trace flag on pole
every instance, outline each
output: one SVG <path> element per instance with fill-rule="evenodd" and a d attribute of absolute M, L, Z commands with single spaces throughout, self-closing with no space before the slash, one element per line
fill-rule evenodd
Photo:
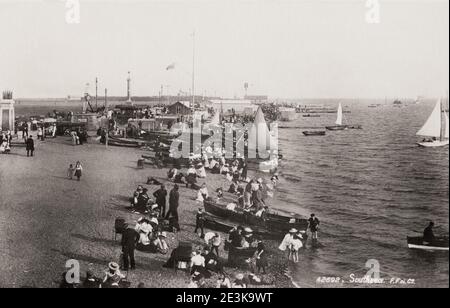
<path fill-rule="evenodd" d="M 166 70 L 170 70 L 175 68 L 175 63 L 173 63 L 169 65 L 166 67 Z"/>

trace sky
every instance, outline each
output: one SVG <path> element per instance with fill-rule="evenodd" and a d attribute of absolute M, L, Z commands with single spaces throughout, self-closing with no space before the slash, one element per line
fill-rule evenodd
<path fill-rule="evenodd" d="M 67 0 L 0 0 L 0 90 L 12 89 L 17 97 L 51 97 L 82 96 L 87 82 L 91 84 L 89 92 L 94 93 L 95 77 L 99 78 L 99 94 L 108 88 L 108 94 L 125 96 L 127 72 L 132 71 L 132 95 L 157 95 L 163 85 L 163 94 L 176 95 L 180 90 L 190 93 L 192 85 L 193 49 L 193 34 L 195 30 L 195 93 L 225 97 L 244 96 L 244 82 L 249 84 L 248 93 L 280 98 L 335 98 L 434 97 L 446 95 L 449 82 L 449 5 L 447 0 L 379 0 L 379 23 L 368 23 L 367 15 L 377 0 L 128 0 L 80 0 L 80 23 L 67 23 Z M 165 68 L 173 62 L 176 67 L 170 71 Z"/>

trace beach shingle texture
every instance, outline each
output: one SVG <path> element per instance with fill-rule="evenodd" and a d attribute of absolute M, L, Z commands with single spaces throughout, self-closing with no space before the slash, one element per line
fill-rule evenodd
<path fill-rule="evenodd" d="M 82 277 L 89 265 L 97 276 L 102 277 L 109 261 L 120 261 L 120 235 L 117 240 L 113 240 L 113 225 L 116 217 L 123 217 L 130 222 L 136 221 L 140 216 L 123 209 L 128 205 L 128 199 L 138 184 L 144 185 L 148 175 L 165 182 L 167 169 L 159 169 L 147 166 L 143 169 L 136 169 L 137 159 L 145 152 L 135 149 L 108 147 L 92 143 L 74 147 L 64 138 L 36 142 L 36 156 L 28 159 L 24 148 L 12 148 L 12 155 L 0 155 L 0 264 L 2 271 L 0 278 L 0 287 L 57 287 L 66 262 L 69 258 L 80 261 Z M 170 255 L 151 254 L 136 252 L 137 269 L 128 273 L 128 278 L 133 288 L 140 282 L 144 282 L 146 287 L 186 287 L 190 278 L 185 272 L 162 268 Z M 176 234 L 169 233 L 169 244 L 173 249 L 180 241 L 189 241 L 200 247 L 204 242 L 193 232 L 195 225 L 195 213 L 202 205 L 195 201 L 196 195 L 195 191 L 182 187 L 180 191 L 180 220 L 182 231 Z M 266 278 L 274 280 L 276 287 L 288 287 L 292 286 L 283 274 L 285 259 L 275 250 L 276 242 L 270 246 L 272 251 L 269 273 Z M 70 180 L 66 177 L 68 165 L 79 160 L 83 163 L 84 172 L 81 181 Z M 229 185 L 222 176 L 208 174 L 207 183 L 211 193 L 220 186 L 226 187 Z M 149 188 L 149 193 L 153 193 L 157 186 L 143 185 Z M 238 271 L 227 267 L 226 271 L 232 275 Z M 206 284 L 212 286 L 216 281 L 212 279 Z M 221 254 L 224 258 L 227 254 L 222 250 Z M 172 184 L 168 182 L 168 189 L 172 188 Z"/>

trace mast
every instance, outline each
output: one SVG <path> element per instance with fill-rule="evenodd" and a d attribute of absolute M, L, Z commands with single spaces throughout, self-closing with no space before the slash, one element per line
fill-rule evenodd
<path fill-rule="evenodd" d="M 193 38 L 193 50 L 192 67 L 192 106 L 190 107 L 194 107 L 195 101 L 195 30 L 192 34 Z"/>
<path fill-rule="evenodd" d="M 109 124 L 108 109 L 107 92 L 107 88 L 105 88 L 105 104 L 106 118 L 107 122 L 106 127 L 106 135 L 105 144 L 106 148 L 108 147 L 109 129 Z"/>
<path fill-rule="evenodd" d="M 96 109 L 96 113 L 98 110 L 98 79 L 96 76 L 95 83 L 96 84 L 95 91 L 95 97 Z"/>

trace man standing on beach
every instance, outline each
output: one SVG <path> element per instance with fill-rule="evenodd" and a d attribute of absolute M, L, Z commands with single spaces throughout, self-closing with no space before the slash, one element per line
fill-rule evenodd
<path fill-rule="evenodd" d="M 31 157 L 35 156 L 34 155 L 34 151 L 35 149 L 34 145 L 34 141 L 32 137 L 32 135 L 30 135 L 26 141 L 26 145 L 27 157 L 29 157 L 31 153 Z"/>
<path fill-rule="evenodd" d="M 129 267 L 133 270 L 135 269 L 135 262 L 134 253 L 136 245 L 137 242 L 139 238 L 139 234 L 137 232 L 132 226 L 128 225 L 127 224 L 124 231 L 123 232 L 121 245 L 122 243 L 123 265 L 123 269 L 124 271 L 128 271 Z"/>
<path fill-rule="evenodd" d="M 178 214 L 179 198 L 179 194 L 178 190 L 179 188 L 177 184 L 175 184 L 173 189 L 170 191 L 169 198 L 169 209 L 165 217 L 165 219 L 170 219 L 168 218 L 172 217 L 176 220 L 177 230 L 180 231 L 180 229 L 178 223 Z"/>
<path fill-rule="evenodd" d="M 161 188 L 156 191 L 155 191 L 153 195 L 156 199 L 156 203 L 157 203 L 160 214 L 160 217 L 164 217 L 166 210 L 166 203 L 167 191 L 164 184 L 161 184 Z"/>

